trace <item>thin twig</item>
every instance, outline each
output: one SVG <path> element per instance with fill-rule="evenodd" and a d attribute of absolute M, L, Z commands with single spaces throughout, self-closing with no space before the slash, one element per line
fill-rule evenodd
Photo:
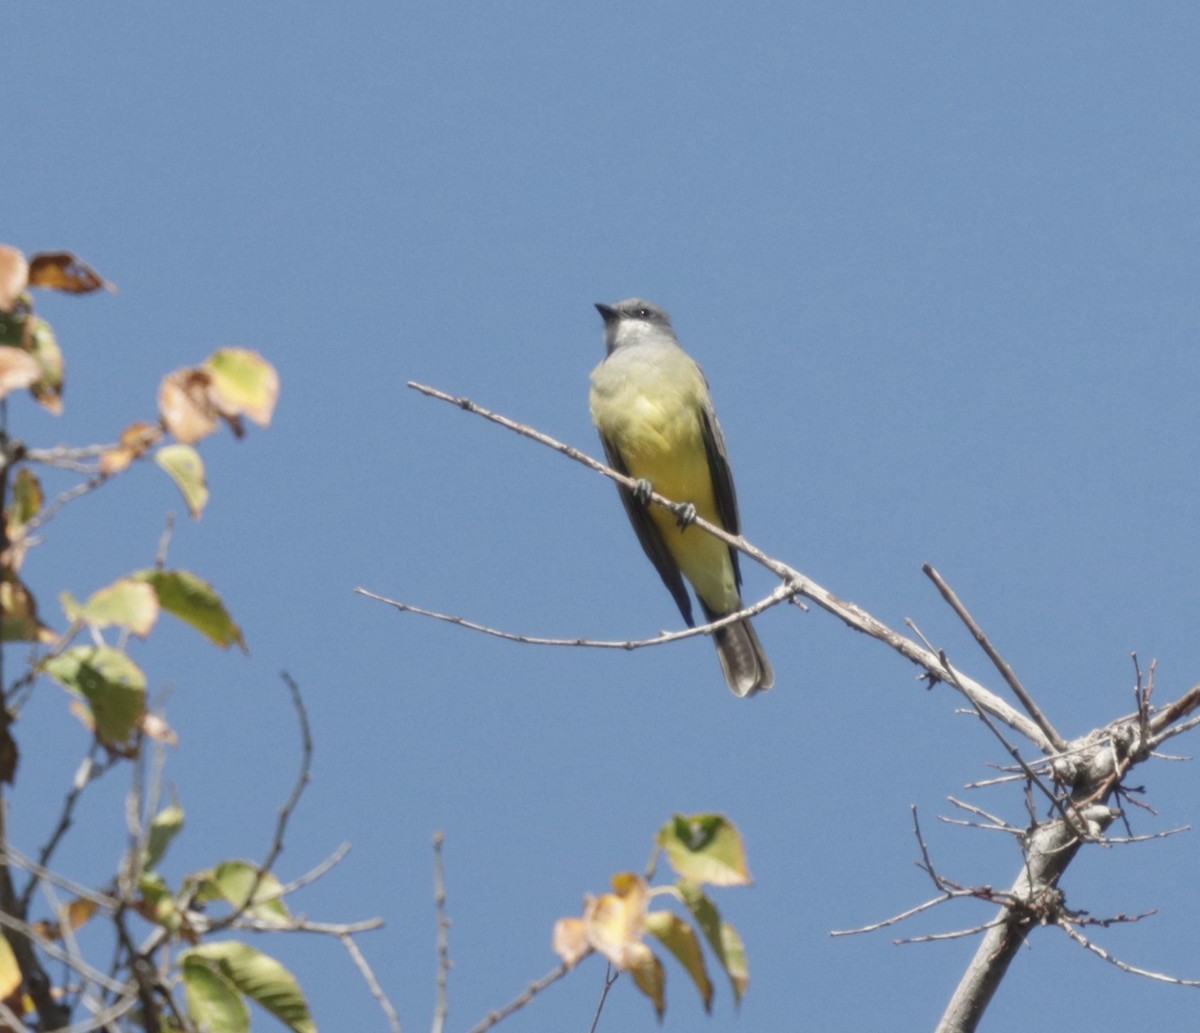
<path fill-rule="evenodd" d="M 995 918 L 986 922 L 970 928 L 941 933 L 937 933 L 908 938 L 900 938 L 892 941 L 896 945 L 906 945 L 938 942 L 969 937 L 983 933 L 1003 923 L 1004 918 Z"/>
<path fill-rule="evenodd" d="M 1004 735 L 988 715 L 985 708 L 977 704 L 973 696 L 973 689 L 969 689 L 962 682 L 961 677 L 949 662 L 944 650 L 938 653 L 946 677 L 973 703 L 978 718 L 988 728 L 1017 764 L 1021 767 L 1030 783 L 1037 786 L 1067 825 L 1083 838 L 1089 838 L 1086 823 L 1078 822 L 1075 817 L 1068 817 L 1067 804 L 1045 785 L 1041 778 L 1024 759 L 1017 748 L 1008 742 Z M 1071 810 L 1076 810 L 1072 803 Z"/>
<path fill-rule="evenodd" d="M 901 922 L 952 900 L 969 898 L 982 899 L 988 902 L 1002 901 L 1008 895 L 992 893 L 985 897 L 980 897 L 980 891 L 968 889 L 949 890 L 939 896 L 884 920 L 859 928 L 844 930 L 831 930 L 830 936 L 837 937 L 863 934 L 873 932 Z"/>
<path fill-rule="evenodd" d="M 278 893 L 273 896 L 285 897 L 317 881 L 340 863 L 348 854 L 351 848 L 350 843 L 342 843 L 330 857 L 321 862 L 312 869 L 291 882 L 281 886 Z M 269 899 L 261 896 L 259 899 L 264 900 Z"/>
<path fill-rule="evenodd" d="M 740 536 L 733 535 L 697 516 L 693 524 L 741 553 L 779 578 L 788 594 L 800 595 L 812 601 L 850 627 L 878 640 L 926 671 L 933 672 L 940 668 L 937 656 L 889 627 L 855 604 L 842 600 L 798 571 L 765 553 Z M 638 490 L 637 482 L 590 457 L 582 452 L 528 426 L 487 410 L 466 398 L 456 397 L 425 385 L 409 382 L 409 387 L 427 396 L 453 405 L 546 446 L 631 490 Z M 960 674 L 959 681 L 974 692 L 973 702 L 1033 742 L 1046 753 L 1053 750 L 1046 735 L 1034 721 L 965 675 Z M 678 510 L 678 502 L 652 492 L 649 501 L 674 511 Z"/>
<path fill-rule="evenodd" d="M 306 707 L 297 684 L 285 670 L 280 676 L 288 689 L 298 721 L 301 738 L 302 752 L 299 770 L 291 792 L 280 810 L 277 820 L 273 840 L 264 860 L 256 869 L 250 886 L 242 903 L 229 914 L 214 924 L 212 930 L 217 931 L 232 924 L 258 902 L 257 894 L 267 873 L 271 872 L 284 847 L 285 837 L 290 820 L 310 780 L 311 765 L 314 748 Z"/>
<path fill-rule="evenodd" d="M 970 804 L 951 796 L 947 798 L 952 805 L 983 818 L 997 826 L 1010 831 L 1019 831 L 1001 818 L 990 813 L 979 807 Z"/>
<path fill-rule="evenodd" d="M 610 990 L 620 976 L 620 970 L 615 968 L 609 961 L 607 965 L 605 979 L 601 994 L 589 1033 L 595 1033 Z"/>
<path fill-rule="evenodd" d="M 448 975 L 451 965 L 449 954 L 449 941 L 448 937 L 450 925 L 446 910 L 446 895 L 444 881 L 443 853 L 444 833 L 438 831 L 433 838 L 434 864 L 434 895 L 437 920 L 437 994 L 432 1033 L 443 1033 L 448 1012 L 448 997 L 447 993 Z"/>
<path fill-rule="evenodd" d="M 190 910 L 187 914 L 190 927 L 198 934 L 206 935 L 228 926 L 240 930 L 267 933 L 306 933 L 339 937 L 343 935 L 357 935 L 382 929 L 386 923 L 380 917 L 345 923 L 323 923 L 302 918 L 291 918 L 273 917 L 269 919 L 250 918 L 244 915 L 231 925 L 223 920 L 219 923 L 206 923 L 202 914 Z"/>
<path fill-rule="evenodd" d="M 384 1013 L 392 1033 L 401 1033 L 401 1026 L 397 1012 L 379 983 L 365 957 L 352 937 L 346 933 L 338 937 L 358 969 L 370 991 Z"/>
<path fill-rule="evenodd" d="M 20 895 L 21 914 L 27 913 L 38 879 L 47 877 L 46 868 L 60 842 L 72 825 L 76 806 L 84 790 L 109 770 L 120 759 L 113 755 L 109 756 L 104 763 L 97 763 L 101 748 L 98 742 L 94 742 L 76 773 L 72 786 L 64 798 L 57 825 L 39 852 L 36 863 L 22 859 L 16 862 L 33 874 Z M 21 856 L 9 846 L 6 852 L 15 859 Z M 82 895 L 77 888 L 72 888 L 72 892 Z"/>
<path fill-rule="evenodd" d="M 483 1033 L 510 1015 L 530 1004 L 537 995 L 568 974 L 571 970 L 572 966 L 564 962 L 541 979 L 529 984 L 525 991 L 504 1007 L 489 1014 L 485 1019 L 472 1029 L 469 1033 Z"/>
<path fill-rule="evenodd" d="M 673 632 L 661 632 L 651 639 L 613 641 L 578 638 L 569 639 L 536 637 L 506 631 L 488 626 L 457 616 L 430 610 L 378 595 L 362 587 L 354 588 L 356 593 L 391 606 L 403 612 L 409 612 L 504 640 L 527 645 L 613 649 L 629 651 L 705 635 L 758 614 L 795 595 L 795 590 L 782 586 L 754 604 L 705 624 Z"/>
<path fill-rule="evenodd" d="M 1200 987 L 1200 980 L 1187 980 L 1140 968 L 1122 961 L 1090 941 L 1071 926 L 1070 922 L 1064 916 L 1056 923 L 1071 939 L 1093 954 L 1124 972 L 1145 977 L 1154 981 L 1189 987 Z"/>
<path fill-rule="evenodd" d="M 918 810 L 914 804 L 910 808 L 913 821 L 914 833 L 917 839 L 924 863 L 921 867 L 930 877 L 939 891 L 946 892 L 946 886 L 937 872 L 933 864 L 919 824 Z"/>
<path fill-rule="evenodd" d="M 921 569 L 933 582 L 942 596 L 969 630 L 1027 712 L 1045 734 L 1055 751 L 1066 749 L 1067 743 L 1059 734 L 1021 683 L 1009 664 L 1004 660 L 953 590 L 937 571 L 929 564 L 924 564 Z"/>

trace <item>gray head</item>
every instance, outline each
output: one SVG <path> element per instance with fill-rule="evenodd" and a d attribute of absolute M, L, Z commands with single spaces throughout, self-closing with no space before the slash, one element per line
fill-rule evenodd
<path fill-rule="evenodd" d="M 596 303 L 596 308 L 605 322 L 605 340 L 609 354 L 617 348 L 650 340 L 668 340 L 678 343 L 670 324 L 669 315 L 655 304 L 640 298 L 632 298 L 610 305 Z"/>

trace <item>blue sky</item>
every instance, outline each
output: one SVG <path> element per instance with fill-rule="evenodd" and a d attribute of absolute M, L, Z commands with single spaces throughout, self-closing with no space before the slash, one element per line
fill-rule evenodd
<path fill-rule="evenodd" d="M 450 1030 L 465 1030 L 554 965 L 549 930 L 616 871 L 643 866 L 655 829 L 674 812 L 723 811 L 745 836 L 756 887 L 719 897 L 746 940 L 754 982 L 739 1014 L 723 985 L 707 1020 L 678 967 L 669 969 L 667 1029 L 931 1029 L 975 946 L 971 941 L 894 948 L 887 934 L 832 941 L 827 932 L 879 920 L 933 895 L 915 860 L 909 805 L 919 806 L 934 859 L 959 882 L 1008 885 L 1020 865 L 1014 846 L 934 820 L 1003 753 L 945 690 L 925 691 L 909 665 L 819 612 L 773 611 L 756 622 L 778 676 L 774 692 L 746 702 L 730 697 L 707 642 L 628 654 L 516 647 L 391 611 L 352 593 L 356 587 L 535 635 L 631 638 L 678 626 L 678 616 L 602 478 L 403 386 L 425 381 L 599 453 L 586 408 L 587 376 L 604 350 L 594 303 L 640 294 L 662 304 L 709 377 L 727 434 L 748 538 L 896 627 L 907 617 L 987 685 L 997 681 L 919 571 L 929 561 L 953 584 L 1063 733 L 1076 736 L 1132 709 L 1130 651 L 1158 661 L 1159 698 L 1179 696 L 1200 673 L 1197 422 L 1200 226 L 1200 13 L 1193 4 L 609 4 L 429 3 L 6 6 L 4 240 L 25 250 L 74 249 L 121 288 L 116 297 L 42 299 L 70 360 L 65 415 L 55 421 L 21 398 L 9 405 L 10 428 L 35 444 L 105 441 L 151 409 L 160 375 L 230 344 L 258 349 L 278 366 L 284 389 L 272 429 L 205 445 L 214 500 L 200 523 L 179 519 L 171 560 L 212 580 L 242 625 L 252 656 L 218 654 L 186 631 L 163 628 L 138 652 L 183 739 L 169 769 L 190 823 L 171 855 L 175 877 L 229 856 L 260 857 L 294 774 L 299 746 L 278 671 L 287 668 L 305 692 L 318 746 L 313 778 L 280 864 L 286 880 L 350 841 L 350 858 L 293 905 L 322 921 L 384 916 L 388 928 L 362 944 L 409 1030 L 429 1021 L 435 968 L 430 836 L 444 829 L 451 932 Z M 1160 908 L 1158 917 L 1095 936 L 1127 962 L 1198 978 L 1196 840 L 1187 836 L 1084 855 L 1067 875 L 1068 903 L 1100 915 Z M 1045 931 L 1013 965 L 983 1028 L 1071 1030 L 1154 1018 L 1160 1030 L 1194 1029 L 1193 992 L 1132 979 Z M 60 587 L 80 597 L 152 559 L 174 489 L 148 464 L 59 517 L 25 571 L 49 612 Z M 52 686 L 24 714 L 13 832 L 27 850 L 41 841 L 86 741 Z M 336 944 L 259 942 L 298 971 L 324 1030 L 385 1028 Z M 98 787 L 61 867 L 80 879 L 110 870 L 122 846 L 120 775 Z M 604 976 L 595 958 L 505 1027 L 511 1032 L 588 1027 Z M 1159 814 L 1133 817 L 1142 834 L 1197 820 L 1195 767 L 1160 762 L 1137 773 Z M 653 1013 L 629 985 L 615 987 L 600 1029 L 650 1030 Z M 989 912 L 966 904 L 913 922 L 900 936 L 973 926 Z M 1020 793 L 989 789 L 972 800 L 1023 824 Z M 764 573 L 746 569 L 748 597 L 773 587 Z"/>

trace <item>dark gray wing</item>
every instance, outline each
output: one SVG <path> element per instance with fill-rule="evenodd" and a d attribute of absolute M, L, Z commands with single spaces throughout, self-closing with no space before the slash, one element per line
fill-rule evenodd
<path fill-rule="evenodd" d="M 647 507 L 640 503 L 628 489 L 618 484 L 620 497 L 643 550 L 654 566 L 679 608 L 684 620 L 689 627 L 694 626 L 691 601 L 677 565 L 650 516 Z M 609 465 L 620 473 L 631 476 L 619 452 L 602 432 L 600 436 Z"/>
<path fill-rule="evenodd" d="M 702 410 L 702 429 L 717 509 L 724 529 L 735 535 L 740 535 L 740 521 L 735 490 L 723 433 L 710 401 Z M 738 552 L 731 548 L 730 553 L 736 584 L 740 588 L 742 583 Z"/>

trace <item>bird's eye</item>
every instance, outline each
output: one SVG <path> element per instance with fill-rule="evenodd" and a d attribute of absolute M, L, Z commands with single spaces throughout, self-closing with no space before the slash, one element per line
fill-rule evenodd
<path fill-rule="evenodd" d="M 636 313 L 636 316 L 641 319 L 648 319 L 651 317 L 651 313 L 649 309 L 643 307 L 638 309 Z"/>

